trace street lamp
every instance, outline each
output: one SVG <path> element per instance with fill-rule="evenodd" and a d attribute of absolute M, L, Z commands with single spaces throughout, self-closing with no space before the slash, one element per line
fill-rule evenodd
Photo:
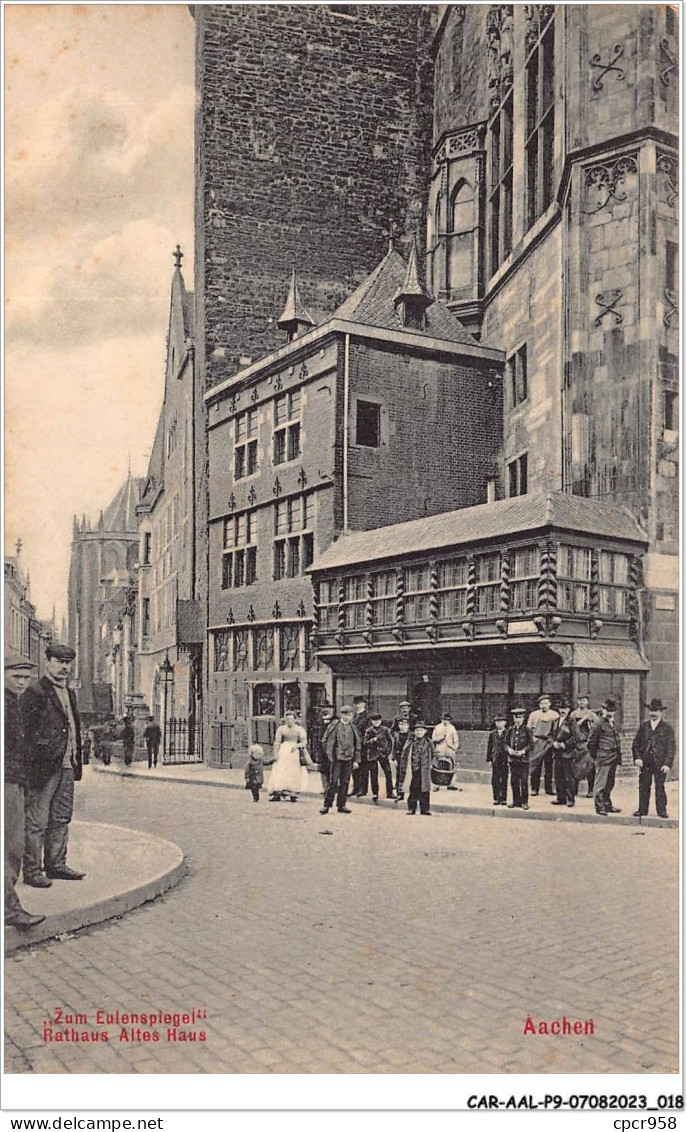
<path fill-rule="evenodd" d="M 163 761 L 168 752 L 168 690 L 174 679 L 174 665 L 170 662 L 168 652 L 167 653 L 160 669 L 163 679 Z"/>

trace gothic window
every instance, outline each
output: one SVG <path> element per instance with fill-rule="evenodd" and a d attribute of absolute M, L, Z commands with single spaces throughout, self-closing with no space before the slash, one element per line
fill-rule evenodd
<path fill-rule="evenodd" d="M 476 224 L 475 210 L 476 206 L 474 189 L 465 179 L 461 179 L 453 191 L 449 213 L 449 231 L 448 235 L 449 247 L 449 291 L 454 292 L 471 285 L 474 277 L 474 231 Z"/>
<path fill-rule="evenodd" d="M 279 653 L 280 669 L 283 671 L 293 671 L 299 669 L 299 654 L 300 628 L 297 624 L 288 626 L 281 626 L 279 629 Z"/>
<path fill-rule="evenodd" d="M 491 274 L 495 273 L 499 266 L 508 256 L 512 249 L 513 175 L 513 95 L 512 89 L 497 110 L 490 124 L 490 188 L 489 199 L 490 221 L 490 260 Z"/>
<path fill-rule="evenodd" d="M 531 5 L 532 21 L 537 21 L 536 26 L 530 22 L 530 50 L 525 67 L 526 137 L 525 149 L 526 195 L 526 228 L 530 227 L 553 201 L 554 116 L 554 7 Z"/>
<path fill-rule="evenodd" d="M 229 671 L 230 645 L 230 635 L 227 630 L 226 632 L 219 632 L 214 635 L 214 658 L 215 662 L 214 667 L 216 672 L 224 672 Z"/>
<path fill-rule="evenodd" d="M 430 253 L 429 263 L 431 264 L 431 281 L 432 291 L 435 296 L 445 289 L 445 263 L 442 252 L 442 230 L 441 225 L 442 203 L 442 195 L 438 194 L 434 207 L 433 220 L 430 226 L 432 230 L 432 237 L 428 244 L 428 249 Z"/>
<path fill-rule="evenodd" d="M 248 629 L 240 629 L 235 631 L 234 638 L 234 650 L 233 667 L 234 671 L 245 671 L 248 667 L 249 639 L 249 633 Z"/>
<path fill-rule="evenodd" d="M 272 627 L 256 629 L 254 637 L 254 648 L 253 667 L 257 670 L 265 670 L 269 669 L 273 666 L 274 654 L 274 635 Z"/>

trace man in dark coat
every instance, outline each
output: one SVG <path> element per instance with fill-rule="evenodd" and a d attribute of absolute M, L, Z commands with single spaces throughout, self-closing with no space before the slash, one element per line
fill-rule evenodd
<path fill-rule="evenodd" d="M 379 766 L 383 770 L 386 786 L 386 796 L 389 800 L 394 798 L 393 782 L 389 760 L 393 749 L 393 741 L 390 730 L 383 725 L 381 713 L 371 713 L 370 722 L 363 739 L 358 797 L 367 795 L 368 775 L 371 786 L 373 803 L 378 804 L 379 788 Z"/>
<path fill-rule="evenodd" d="M 144 731 L 144 738 L 146 746 L 148 759 L 148 770 L 157 767 L 159 748 L 161 737 L 161 730 L 159 725 L 151 715 Z"/>
<path fill-rule="evenodd" d="M 525 722 L 525 708 L 519 705 L 510 710 L 514 720 L 506 733 L 506 743 L 511 781 L 512 801 L 508 804 L 508 808 L 521 808 L 525 810 L 529 810 L 528 793 L 529 759 L 534 745 L 533 736 Z"/>
<path fill-rule="evenodd" d="M 346 806 L 351 770 L 358 765 L 361 747 L 360 735 L 353 723 L 354 709 L 348 705 L 341 707 L 340 718 L 331 724 L 324 737 L 325 749 L 330 765 L 329 782 L 321 813 L 327 814 L 336 796 L 338 812 L 347 814 L 352 811 Z"/>
<path fill-rule="evenodd" d="M 573 770 L 573 762 L 578 744 L 578 737 L 575 733 L 575 726 L 570 717 L 570 705 L 567 700 L 562 700 L 557 707 L 559 718 L 555 724 L 551 734 L 554 760 L 554 781 L 557 796 L 552 805 L 575 807 L 576 783 Z"/>
<path fill-rule="evenodd" d="M 328 703 L 323 703 L 316 711 L 315 717 L 308 732 L 308 741 L 311 758 L 318 766 L 320 774 L 323 794 L 325 793 L 329 784 L 329 761 L 325 750 L 324 739 L 327 732 L 334 719 L 334 706 Z"/>
<path fill-rule="evenodd" d="M 361 744 L 361 750 L 365 734 L 370 724 L 370 717 L 367 707 L 367 701 L 364 696 L 360 695 L 353 698 L 354 711 L 353 724 L 358 732 Z M 362 761 L 354 771 L 352 777 L 353 785 L 352 796 L 361 796 L 361 785 L 363 774 L 363 764 Z"/>
<path fill-rule="evenodd" d="M 600 718 L 590 735 L 588 742 L 589 753 L 595 761 L 594 802 L 597 814 L 604 816 L 621 811 L 612 805 L 611 793 L 615 783 L 616 769 L 622 760 L 619 737 L 615 727 L 615 714 L 617 707 L 615 700 L 609 698 L 601 706 L 599 712 Z"/>
<path fill-rule="evenodd" d="M 20 658 L 10 657 L 5 659 L 5 691 L 4 695 L 5 713 L 4 728 L 5 750 L 4 777 L 4 924 L 26 930 L 45 920 L 44 915 L 34 915 L 23 908 L 16 892 L 16 884 L 20 872 L 24 849 L 25 815 L 26 752 L 23 731 L 21 708 L 21 698 L 35 672 L 35 664 Z"/>
<path fill-rule="evenodd" d="M 23 872 L 25 884 L 41 888 L 49 887 L 53 879 L 80 880 L 84 874 L 68 867 L 66 863 L 69 827 L 73 810 L 74 783 L 82 778 L 81 729 L 75 694 L 67 685 L 75 653 L 72 647 L 51 643 L 46 650 L 46 672 L 40 680 L 29 685 L 23 697 L 22 706 L 28 761 L 25 846 Z"/>
<path fill-rule="evenodd" d="M 399 769 L 399 783 L 402 784 L 409 764 L 411 775 L 407 803 L 407 815 L 415 815 L 419 801 L 421 815 L 430 816 L 431 771 L 434 746 L 428 734 L 427 724 L 421 720 L 415 724 L 412 738 L 408 740 L 403 749 Z"/>
<path fill-rule="evenodd" d="M 123 722 L 122 736 L 123 744 L 124 763 L 128 766 L 132 765 L 134 758 L 136 737 L 133 722 L 130 716 L 125 716 Z"/>
<path fill-rule="evenodd" d="M 673 730 L 662 718 L 666 707 L 660 699 L 654 697 L 648 705 L 650 719 L 641 724 L 633 742 L 632 753 L 635 764 L 639 766 L 639 805 L 633 816 L 644 816 L 648 815 L 652 780 L 655 786 L 655 796 L 656 810 L 659 817 L 668 819 L 665 785 L 666 777 L 675 760 L 675 738 Z"/>

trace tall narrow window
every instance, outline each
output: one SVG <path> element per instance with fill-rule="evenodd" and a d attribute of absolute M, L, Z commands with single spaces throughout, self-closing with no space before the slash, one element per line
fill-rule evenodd
<path fill-rule="evenodd" d="M 512 88 L 495 113 L 490 126 L 491 145 L 490 150 L 490 193 L 489 198 L 490 220 L 490 260 L 491 274 L 495 273 L 499 266 L 508 256 L 512 249 L 513 171 L 513 97 Z"/>
<path fill-rule="evenodd" d="M 471 288 L 474 281 L 474 232 L 476 224 L 475 211 L 475 194 L 470 184 L 464 179 L 457 184 L 452 195 L 449 213 L 448 238 L 449 290 L 452 294 L 466 288 Z"/>
<path fill-rule="evenodd" d="M 678 407 L 678 393 L 675 391 L 664 390 L 664 413 L 663 428 L 669 431 L 677 431 L 678 427 L 679 414 Z"/>
<path fill-rule="evenodd" d="M 528 229 L 551 203 L 553 198 L 554 100 L 554 23 L 553 6 L 532 6 L 535 14 L 533 18 L 541 20 L 536 41 L 526 61 L 525 89 L 526 107 L 526 159 L 525 163 L 526 181 L 526 222 Z"/>
<path fill-rule="evenodd" d="M 379 404 L 360 399 L 356 403 L 356 420 L 355 443 L 358 446 L 373 448 L 380 448 L 380 428 L 381 408 Z"/>
<path fill-rule="evenodd" d="M 509 497 L 514 497 L 527 494 L 528 490 L 528 457 L 526 452 L 508 464 L 508 490 Z"/>
<path fill-rule="evenodd" d="M 527 347 L 525 343 L 508 361 L 510 380 L 511 407 L 515 407 L 527 399 L 528 395 L 527 352 Z"/>

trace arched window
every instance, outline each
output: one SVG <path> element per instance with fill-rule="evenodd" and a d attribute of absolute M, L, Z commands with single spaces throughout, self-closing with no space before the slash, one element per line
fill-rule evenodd
<path fill-rule="evenodd" d="M 440 193 L 436 198 L 433 213 L 428 220 L 428 236 L 431 231 L 431 240 L 428 239 L 428 250 L 431 249 L 431 278 L 430 282 L 433 295 L 438 296 L 439 292 L 445 289 L 446 284 L 445 279 L 446 273 L 442 222 L 442 197 Z"/>
<path fill-rule="evenodd" d="M 476 225 L 476 205 L 474 189 L 467 180 L 461 179 L 457 184 L 451 196 L 449 212 L 449 289 L 451 293 L 472 287 L 474 279 L 474 233 Z"/>

